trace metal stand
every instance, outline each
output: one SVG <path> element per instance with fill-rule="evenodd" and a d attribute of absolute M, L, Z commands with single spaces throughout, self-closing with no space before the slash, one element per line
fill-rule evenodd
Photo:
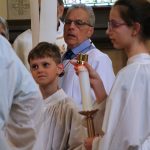
<path fill-rule="evenodd" d="M 85 116 L 87 127 L 88 133 L 88 137 L 94 137 L 95 136 L 95 132 L 93 120 L 93 115 L 99 110 L 95 109 L 97 110 L 85 111 L 80 111 L 79 113 L 84 116 Z"/>

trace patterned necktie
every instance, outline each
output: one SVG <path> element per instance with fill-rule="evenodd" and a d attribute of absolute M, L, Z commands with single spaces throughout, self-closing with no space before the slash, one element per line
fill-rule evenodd
<path fill-rule="evenodd" d="M 73 50 L 68 50 L 65 55 L 64 60 L 71 59 L 76 55 L 71 51 Z"/>

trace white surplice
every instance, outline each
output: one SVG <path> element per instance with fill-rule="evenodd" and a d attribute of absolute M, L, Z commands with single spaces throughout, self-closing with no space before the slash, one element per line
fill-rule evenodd
<path fill-rule="evenodd" d="M 23 63 L 27 68 L 28 70 L 30 69 L 28 61 L 28 55 L 32 48 L 32 34 L 31 29 L 29 29 L 25 31 L 18 36 L 15 40 L 13 44 L 13 47 L 16 53 Z"/>
<path fill-rule="evenodd" d="M 105 133 L 104 137 L 100 141 L 99 143 L 95 141 L 93 144 L 93 149 L 95 150 L 99 149 L 100 150 L 139 150 L 137 149 L 144 150 L 148 150 L 149 144 L 150 146 L 150 141 L 148 137 L 150 136 L 150 55 L 142 53 L 144 54 L 139 54 L 132 57 L 127 61 L 127 66 L 122 69 L 118 74 L 110 94 L 107 100 L 105 116 L 104 117 L 103 130 Z"/>
<path fill-rule="evenodd" d="M 32 48 L 32 33 L 31 29 L 29 29 L 25 31 L 18 36 L 15 40 L 13 44 L 14 49 L 17 54 L 29 71 L 30 67 L 29 69 L 28 59 L 28 55 Z M 55 44 L 60 48 L 61 52 L 62 55 L 66 50 L 66 46 L 67 48 L 66 44 L 64 40 L 63 34 L 64 30 L 63 31 L 64 27 L 64 26 L 63 22 L 59 21 L 60 23 L 60 25 L 57 32 L 57 36 Z"/>
<path fill-rule="evenodd" d="M 62 89 L 59 89 L 58 91 L 49 97 L 44 100 L 43 117 L 44 120 L 42 121 L 43 123 L 41 128 L 40 131 L 37 143 L 35 144 L 35 148 L 39 148 L 41 150 L 70 150 L 74 149 L 75 150 L 79 150 L 84 149 L 83 146 L 83 140 L 86 136 L 86 131 L 84 127 L 82 125 L 81 117 L 79 113 L 78 113 L 74 103 L 73 103 L 72 99 L 67 96 Z"/>
<path fill-rule="evenodd" d="M 0 135 L 2 132 L 4 136 L 5 133 L 4 140 L 7 136 L 7 140 L 11 146 L 10 150 L 31 150 L 36 139 L 38 131 L 38 129 L 40 125 L 40 117 L 41 111 L 42 97 L 38 88 L 30 73 L 29 73 L 20 60 L 16 55 L 10 44 L 7 40 L 0 35 L 0 91 Z M 0 149 L 3 150 L 1 146 L 0 145 Z"/>

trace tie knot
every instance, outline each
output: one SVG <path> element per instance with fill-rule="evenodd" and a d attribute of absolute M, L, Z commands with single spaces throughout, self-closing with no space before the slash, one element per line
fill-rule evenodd
<path fill-rule="evenodd" d="M 76 55 L 71 51 L 73 50 L 68 50 L 65 55 L 64 59 L 71 59 Z"/>

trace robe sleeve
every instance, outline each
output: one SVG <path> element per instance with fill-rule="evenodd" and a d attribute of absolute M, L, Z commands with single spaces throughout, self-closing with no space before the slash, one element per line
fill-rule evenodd
<path fill-rule="evenodd" d="M 83 150 L 85 149 L 83 144 L 83 140 L 87 137 L 87 131 L 85 127 L 83 127 L 81 117 L 79 113 L 77 112 L 77 108 L 73 106 L 72 107 L 72 114 L 70 134 L 69 140 L 68 144 L 69 146 L 68 150 L 74 149 L 75 150 Z"/>
<path fill-rule="evenodd" d="M 0 119 L 1 131 L 3 128 L 6 137 L 11 146 L 11 149 L 20 150 L 31 150 L 36 139 L 39 126 L 40 126 L 40 121 L 39 123 L 42 102 L 42 98 L 37 86 L 32 77 L 15 54 L 11 46 L 7 41 L 2 41 L 4 42 L 0 42 L 1 47 L 0 56 L 1 64 L 0 62 L 0 67 L 2 72 L 0 74 L 0 100 L 0 107 L 1 107 L 0 111 L 1 121 Z"/>

